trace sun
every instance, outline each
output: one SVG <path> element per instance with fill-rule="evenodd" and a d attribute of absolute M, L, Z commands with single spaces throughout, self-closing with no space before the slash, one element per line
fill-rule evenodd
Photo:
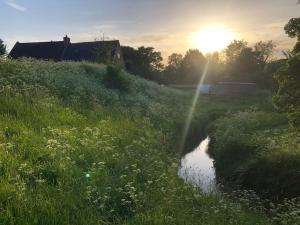
<path fill-rule="evenodd" d="M 230 42 L 234 40 L 235 36 L 236 35 L 232 32 L 228 30 L 223 27 L 210 27 L 196 33 L 193 37 L 193 45 L 202 52 L 205 53 L 220 51 L 227 47 Z"/>

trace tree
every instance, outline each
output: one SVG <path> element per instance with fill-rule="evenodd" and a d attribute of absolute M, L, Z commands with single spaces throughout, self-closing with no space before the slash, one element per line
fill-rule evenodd
<path fill-rule="evenodd" d="M 275 78 L 278 84 L 278 90 L 276 95 L 273 100 L 276 106 L 282 111 L 287 113 L 289 119 L 291 124 L 299 130 L 300 130 L 300 68 L 300 18 L 291 18 L 284 28 L 289 37 L 293 38 L 297 38 L 297 42 L 298 41 L 291 54 L 287 54 L 288 58 L 284 66 L 283 66 L 276 72 Z"/>
<path fill-rule="evenodd" d="M 293 38 L 297 38 L 298 41 L 300 41 L 300 18 L 294 18 L 290 19 L 288 23 L 285 25 L 284 29 L 286 33 L 289 37 Z"/>
<path fill-rule="evenodd" d="M 262 41 L 257 42 L 254 46 L 254 50 L 258 63 L 264 68 L 266 64 L 272 55 L 276 46 L 274 42 L 272 40 L 264 42 Z"/>
<path fill-rule="evenodd" d="M 256 43 L 253 47 L 248 47 L 246 41 L 240 40 L 235 40 L 225 49 L 226 61 L 225 78 L 231 81 L 254 82 L 258 84 L 264 88 L 270 88 L 274 86 L 272 81 L 272 77 L 266 73 L 265 68 L 269 62 L 275 48 L 275 43 L 272 41 L 260 41 Z"/>
<path fill-rule="evenodd" d="M 212 52 L 214 53 L 210 53 L 206 54 L 206 58 L 209 62 L 209 64 L 207 76 L 206 81 L 209 83 L 216 83 L 222 80 L 223 78 L 224 73 L 223 68 L 224 70 L 224 65 L 221 61 L 219 52 Z"/>
<path fill-rule="evenodd" d="M 232 63 L 236 62 L 237 59 L 240 55 L 242 51 L 242 50 L 246 48 L 248 44 L 246 41 L 242 40 L 235 40 L 229 44 L 225 50 L 225 54 L 227 63 Z"/>
<path fill-rule="evenodd" d="M 300 56 L 299 54 L 294 57 L 288 60 L 284 66 L 279 69 L 275 76 L 279 87 L 276 95 L 273 100 L 276 106 L 282 111 L 287 113 L 291 123 L 293 125 L 299 129 L 300 125 L 300 67 Z"/>
<path fill-rule="evenodd" d="M 294 54 L 300 53 L 300 17 L 298 18 L 294 18 L 290 19 L 288 23 L 285 25 L 284 29 L 287 35 L 292 38 L 296 38 L 297 40 L 297 42 L 292 52 Z"/>
<path fill-rule="evenodd" d="M 2 56 L 6 55 L 7 51 L 6 50 L 6 45 L 4 45 L 4 43 L 2 39 L 0 39 L 0 57 L 4 57 Z"/>
<path fill-rule="evenodd" d="M 179 70 L 180 70 L 183 58 L 184 57 L 180 54 L 174 53 L 168 57 L 168 63 L 164 71 L 164 79 L 166 83 L 176 83 L 178 80 L 179 75 L 180 77 Z"/>
<path fill-rule="evenodd" d="M 183 58 L 184 57 L 180 54 L 175 53 L 171 54 L 168 58 L 168 64 L 166 68 L 166 70 L 171 70 L 176 71 L 181 65 Z"/>
<path fill-rule="evenodd" d="M 182 60 L 181 66 L 179 70 L 182 75 L 180 79 L 182 83 L 194 84 L 198 82 L 203 72 L 205 65 L 207 61 L 204 55 L 197 49 L 191 49 L 186 52 L 186 53 L 183 59 Z"/>
<path fill-rule="evenodd" d="M 258 65 L 259 65 L 257 60 L 256 55 L 252 48 L 248 47 L 242 50 L 240 55 L 239 56 L 236 61 L 236 65 L 237 73 L 241 75 L 240 80 L 249 81 L 253 81 L 251 75 L 253 75 L 258 69 Z"/>
<path fill-rule="evenodd" d="M 126 46 L 122 46 L 123 55 L 125 63 L 126 69 L 130 72 L 136 75 L 138 75 L 151 80 L 161 80 L 161 73 L 163 69 L 163 65 L 162 63 L 163 59 L 160 52 L 156 51 L 153 47 L 145 47 L 143 46 L 136 49 Z"/>
<path fill-rule="evenodd" d="M 163 65 L 162 63 L 163 59 L 160 52 L 156 51 L 155 50 L 153 47 L 147 47 L 141 46 L 143 47 L 139 47 L 137 51 L 140 58 L 140 60 L 139 60 L 141 64 L 145 69 L 146 70 L 150 72 L 160 71 L 163 69 Z"/>

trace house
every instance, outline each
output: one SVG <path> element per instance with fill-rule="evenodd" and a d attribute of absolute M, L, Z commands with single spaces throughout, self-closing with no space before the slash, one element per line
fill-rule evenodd
<path fill-rule="evenodd" d="M 82 43 L 71 43 L 70 37 L 65 36 L 62 41 L 39 42 L 23 43 L 17 42 L 9 54 L 9 57 L 15 59 L 23 57 L 59 61 L 80 61 L 101 62 L 117 64 L 123 66 L 124 63 L 120 44 L 118 40 L 108 41 L 80 42 Z"/>

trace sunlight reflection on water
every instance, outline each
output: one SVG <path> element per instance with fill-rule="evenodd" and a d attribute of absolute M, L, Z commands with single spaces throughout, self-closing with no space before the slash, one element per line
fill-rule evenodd
<path fill-rule="evenodd" d="M 210 158 L 207 152 L 208 147 L 210 139 L 207 138 L 201 142 L 201 143 L 195 150 L 190 153 L 186 154 L 181 160 L 181 165 L 178 172 L 179 176 L 183 178 L 187 182 L 197 186 L 201 187 L 203 191 L 208 193 L 216 191 L 216 179 L 215 170 L 213 162 L 213 159 Z"/>

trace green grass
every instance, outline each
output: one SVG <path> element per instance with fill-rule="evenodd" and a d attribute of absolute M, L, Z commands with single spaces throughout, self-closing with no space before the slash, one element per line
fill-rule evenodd
<path fill-rule="evenodd" d="M 236 184 L 241 185 L 245 188 L 251 189 L 268 196 L 274 199 L 286 197 L 296 197 L 300 196 L 300 177 L 299 173 L 300 169 L 300 144 L 298 135 L 296 131 L 289 127 L 286 116 L 278 113 L 273 110 L 269 110 L 262 108 L 257 109 L 250 109 L 237 112 L 218 119 L 214 122 L 211 130 L 212 142 L 210 150 L 216 161 L 216 165 L 219 176 Z"/>
<path fill-rule="evenodd" d="M 5 60 L 0 63 L 0 224 L 11 225 L 77 225 L 122 224 L 134 225 L 153 224 L 190 224 L 223 225 L 234 224 L 238 225 L 271 224 L 264 215 L 250 212 L 234 202 L 220 195 L 206 195 L 199 189 L 185 184 L 177 175 L 178 163 L 180 158 L 177 148 L 185 118 L 191 102 L 191 94 L 167 88 L 124 73 L 120 75 L 131 82 L 130 92 L 107 88 L 103 81 L 106 73 L 105 66 L 86 63 L 77 63 L 65 62 L 59 63 L 29 60 Z M 192 133 L 198 133 L 199 137 L 190 138 L 190 142 L 200 141 L 200 136 L 204 136 L 209 123 L 228 111 L 228 104 L 232 103 L 232 99 L 219 99 L 201 98 L 192 123 Z M 236 111 L 249 105 L 248 100 L 240 99 L 229 109 Z M 253 99 L 253 106 L 262 104 Z"/>

